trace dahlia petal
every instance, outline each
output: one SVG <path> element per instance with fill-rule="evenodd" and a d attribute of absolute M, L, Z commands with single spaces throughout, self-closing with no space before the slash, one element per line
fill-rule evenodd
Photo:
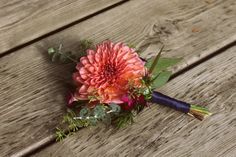
<path fill-rule="evenodd" d="M 101 60 L 101 54 L 97 53 L 95 55 L 95 60 L 98 64 Z"/>
<path fill-rule="evenodd" d="M 91 73 L 92 73 L 96 70 L 95 69 L 93 66 L 89 66 L 85 68 Z"/>
<path fill-rule="evenodd" d="M 88 96 L 82 95 L 77 95 L 76 98 L 78 100 L 88 100 Z"/>
<path fill-rule="evenodd" d="M 91 84 L 89 85 L 95 86 L 96 84 L 96 83 L 93 78 L 89 83 Z"/>
<path fill-rule="evenodd" d="M 74 79 L 76 81 L 78 76 L 79 78 L 80 76 L 78 72 L 76 72 L 72 74 L 73 81 Z"/>
<path fill-rule="evenodd" d="M 88 76 L 84 74 L 80 74 L 81 78 L 85 80 L 88 78 Z M 85 82 L 87 81 L 83 81 Z"/>
<path fill-rule="evenodd" d="M 79 100 L 75 97 L 74 96 L 71 92 L 69 92 L 66 98 L 67 98 L 67 106 L 69 107 L 73 107 L 72 104 L 74 102 Z"/>
<path fill-rule="evenodd" d="M 89 61 L 87 57 L 81 57 L 80 59 L 80 63 L 82 63 L 84 65 L 89 64 Z"/>
<path fill-rule="evenodd" d="M 82 67 L 84 66 L 80 63 L 77 63 L 76 68 L 78 71 L 79 71 L 81 67 Z"/>
<path fill-rule="evenodd" d="M 105 103 L 110 104 L 111 103 L 120 104 L 124 102 L 119 99 L 113 99 L 111 100 L 107 100 L 102 103 Z"/>
<path fill-rule="evenodd" d="M 95 51 L 90 49 L 88 50 L 87 51 L 87 55 L 95 55 Z"/>
<path fill-rule="evenodd" d="M 82 85 L 79 90 L 79 92 L 80 94 L 85 93 L 87 93 L 88 86 L 84 85 Z"/>
<path fill-rule="evenodd" d="M 127 53 L 131 52 L 131 49 L 127 46 L 123 46 L 123 50 L 127 52 Z"/>
<path fill-rule="evenodd" d="M 85 85 L 90 85 L 91 78 L 87 78 L 84 82 Z"/>
<path fill-rule="evenodd" d="M 135 57 L 131 58 L 128 60 L 127 61 L 128 64 L 132 64 L 137 62 L 137 58 L 133 58 Z"/>
<path fill-rule="evenodd" d="M 75 93 L 74 94 L 74 98 L 78 100 L 88 100 L 88 94 L 86 93 L 81 93 L 83 94 L 79 93 L 80 88 L 77 88 Z"/>
<path fill-rule="evenodd" d="M 117 52 L 121 49 L 119 48 L 122 48 L 122 44 L 123 43 L 119 42 L 117 43 L 113 46 L 113 50 Z"/>
<path fill-rule="evenodd" d="M 85 69 L 87 68 L 84 67 L 80 68 L 79 72 L 80 74 L 81 75 L 90 73 Z"/>
<path fill-rule="evenodd" d="M 75 72 L 74 74 L 73 72 L 73 76 L 72 74 L 73 79 L 75 82 L 76 83 L 84 84 L 83 83 L 85 82 L 81 79 L 81 75 L 77 72 Z"/>
<path fill-rule="evenodd" d="M 90 63 L 93 64 L 95 60 L 94 57 L 94 55 L 87 55 L 87 57 Z"/>

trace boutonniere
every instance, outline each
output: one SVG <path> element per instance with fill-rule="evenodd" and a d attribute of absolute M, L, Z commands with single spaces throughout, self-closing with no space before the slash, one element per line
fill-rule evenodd
<path fill-rule="evenodd" d="M 103 122 L 107 124 L 113 124 L 119 128 L 134 123 L 134 117 L 146 107 L 154 103 L 167 106 L 202 120 L 211 114 L 206 108 L 191 104 L 172 98 L 161 93 L 155 90 L 162 86 L 167 82 L 171 75 L 171 71 L 168 71 L 168 67 L 172 66 L 177 63 L 180 59 L 166 58 L 161 58 L 161 52 L 164 46 L 163 46 L 157 56 L 151 59 L 147 60 L 141 58 L 135 49 L 130 47 L 123 43 L 114 43 L 110 41 L 105 41 L 93 47 L 91 42 L 84 40 L 81 45 L 82 51 L 86 52 L 83 56 L 70 53 L 64 53 L 61 51 L 62 45 L 58 49 L 50 48 L 48 51 L 54 61 L 59 60 L 63 62 L 71 61 L 76 63 L 75 70 L 72 75 L 72 79 L 74 84 L 74 89 L 71 89 L 71 93 L 67 103 L 68 113 L 64 116 L 63 121 L 68 127 L 64 129 L 57 128 L 56 134 L 57 136 L 57 140 L 61 140 L 72 133 L 76 131 L 80 128 L 95 125 L 99 122 Z"/>

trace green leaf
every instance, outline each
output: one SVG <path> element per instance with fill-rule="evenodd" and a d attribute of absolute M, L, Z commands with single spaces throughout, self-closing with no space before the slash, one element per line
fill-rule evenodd
<path fill-rule="evenodd" d="M 157 64 L 161 56 L 162 51 L 164 47 L 164 46 L 163 44 L 157 55 L 154 59 L 149 69 L 149 72 L 152 73 L 153 73 L 153 71 L 157 66 Z"/>
<path fill-rule="evenodd" d="M 167 68 L 177 64 L 177 63 L 181 61 L 181 58 L 159 58 L 157 65 L 156 65 L 154 70 L 153 68 L 153 75 L 156 75 L 162 71 L 167 69 Z M 152 58 L 148 60 L 145 66 L 148 68 L 150 68 L 154 60 L 153 58 Z"/>
<path fill-rule="evenodd" d="M 51 47 L 52 48 L 48 48 L 48 54 L 51 55 L 55 53 L 57 51 L 55 49 Z"/>
<path fill-rule="evenodd" d="M 154 79 L 153 81 L 152 79 L 152 84 L 151 87 L 152 85 L 152 89 L 158 88 L 166 84 L 169 79 L 171 75 L 171 72 L 169 71 L 162 71 L 164 72 L 160 72 Z"/>
<path fill-rule="evenodd" d="M 162 70 L 166 70 L 165 69 L 176 64 L 183 59 L 179 58 L 166 58 L 162 57 L 161 59 L 160 57 L 157 65 L 157 68 L 156 69 L 160 70 L 158 71 Z M 150 68 L 154 60 L 155 59 L 152 58 L 148 59 L 146 64 L 145 66 L 149 68 Z"/>

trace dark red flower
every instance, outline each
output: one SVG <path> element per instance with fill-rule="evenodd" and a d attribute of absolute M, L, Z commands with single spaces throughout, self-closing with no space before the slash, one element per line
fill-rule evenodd
<path fill-rule="evenodd" d="M 144 96 L 142 95 L 138 96 L 134 96 L 136 97 L 134 98 L 129 97 L 131 96 L 125 95 L 120 99 L 125 103 L 120 104 L 121 108 L 124 110 L 131 110 L 137 105 L 141 105 L 146 106 L 147 104 L 147 103 Z"/>

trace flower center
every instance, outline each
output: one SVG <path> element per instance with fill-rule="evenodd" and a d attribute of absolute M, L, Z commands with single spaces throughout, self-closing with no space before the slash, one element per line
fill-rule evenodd
<path fill-rule="evenodd" d="M 115 75 L 116 73 L 116 69 L 113 65 L 109 64 L 107 64 L 106 66 L 105 64 L 104 70 L 104 74 L 106 77 L 110 77 Z"/>

